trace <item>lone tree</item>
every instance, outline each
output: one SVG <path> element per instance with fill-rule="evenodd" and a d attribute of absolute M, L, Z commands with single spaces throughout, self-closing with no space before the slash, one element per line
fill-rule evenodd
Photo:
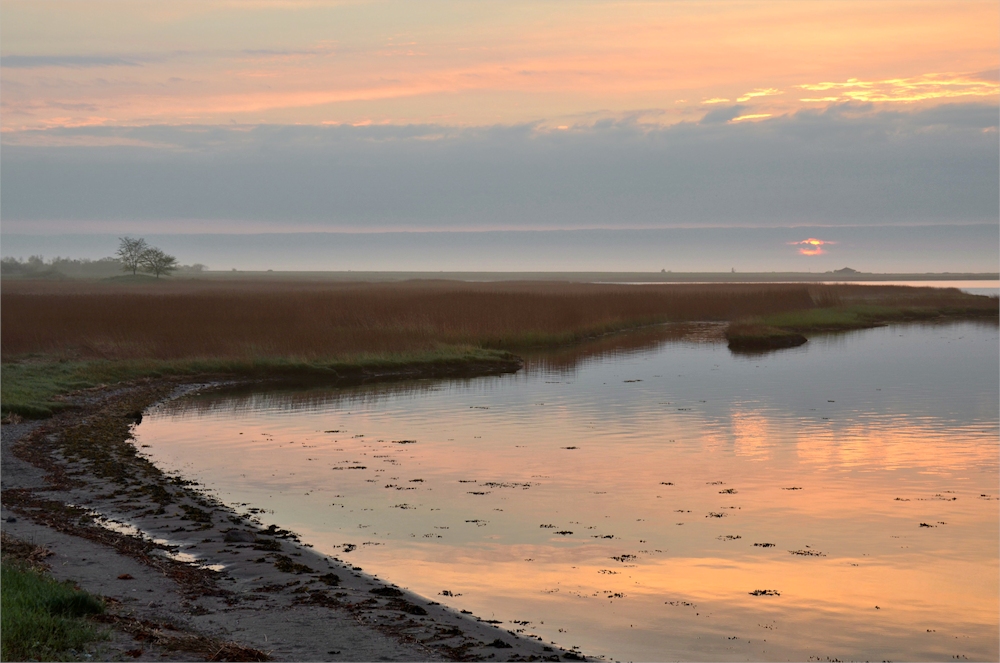
<path fill-rule="evenodd" d="M 145 254 L 150 248 L 142 238 L 135 239 L 127 236 L 121 238 L 119 247 L 116 253 L 116 257 L 121 261 L 123 271 L 132 271 L 133 275 L 136 275 L 138 269 L 143 265 Z"/>
<path fill-rule="evenodd" d="M 143 270 L 155 274 L 157 279 L 162 274 L 168 274 L 177 269 L 177 261 L 175 257 L 167 254 L 157 248 L 149 248 L 144 251 L 141 261 Z"/>

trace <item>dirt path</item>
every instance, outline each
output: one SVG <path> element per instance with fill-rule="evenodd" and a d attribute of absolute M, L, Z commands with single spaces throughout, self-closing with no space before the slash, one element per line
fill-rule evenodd
<path fill-rule="evenodd" d="M 2 529 L 4 534 L 45 548 L 53 554 L 46 559 L 54 577 L 76 581 L 81 588 L 106 598 L 110 608 L 103 620 L 112 627 L 112 639 L 99 645 L 93 656 L 106 660 L 303 660 L 315 661 L 466 660 L 580 660 L 581 656 L 503 630 L 376 579 L 339 560 L 318 554 L 292 532 L 250 521 L 196 491 L 183 480 L 165 475 L 138 453 L 130 439 L 131 428 L 150 404 L 177 394 L 182 387 L 160 381 L 74 394 L 73 409 L 43 422 L 14 423 L 2 425 Z"/>

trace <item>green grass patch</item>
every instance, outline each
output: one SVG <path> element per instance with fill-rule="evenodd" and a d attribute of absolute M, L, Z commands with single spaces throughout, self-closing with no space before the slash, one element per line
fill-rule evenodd
<path fill-rule="evenodd" d="M 760 319 L 761 324 L 773 328 L 790 330 L 800 332 L 833 331 L 865 328 L 887 323 L 936 319 L 950 316 L 974 314 L 979 311 L 954 310 L 935 307 L 897 307 L 866 304 L 862 305 L 842 306 L 794 311 L 765 316 Z"/>
<path fill-rule="evenodd" d="M 229 376 L 254 378 L 281 377 L 296 377 L 317 379 L 345 377 L 366 372 L 403 370 L 430 371 L 436 368 L 499 365 L 517 360 L 514 356 L 502 350 L 482 349 L 463 346 L 443 346 L 436 350 L 412 353 L 363 354 L 326 360 L 271 357 L 243 359 L 123 360 L 59 361 L 36 357 L 3 363 L 0 367 L 0 412 L 28 418 L 45 418 L 68 406 L 57 397 L 76 390 L 146 378 L 196 376 Z"/>
<path fill-rule="evenodd" d="M 668 315 L 635 317 L 596 325 L 592 325 L 579 329 L 557 332 L 532 330 L 528 331 L 510 332 L 502 336 L 487 336 L 476 341 L 484 348 L 518 350 L 553 348 L 572 345 L 608 335 L 635 330 L 654 325 L 666 323 L 672 321 Z"/>
<path fill-rule="evenodd" d="M 937 304 L 887 303 L 862 303 L 842 304 L 787 311 L 768 315 L 746 317 L 735 320 L 729 324 L 726 334 L 731 349 L 754 351 L 796 346 L 806 342 L 804 334 L 864 329 L 886 324 L 903 322 L 997 318 L 997 299 L 959 295 Z"/>
<path fill-rule="evenodd" d="M 88 615 L 103 612 L 104 608 L 101 601 L 86 593 L 73 588 L 71 584 L 57 582 L 46 574 L 13 560 L 4 559 L 0 566 L 0 638 L 3 661 L 23 661 L 32 660 L 49 661 L 82 660 L 82 649 L 87 643 L 103 638 L 104 634 L 82 618 Z"/>

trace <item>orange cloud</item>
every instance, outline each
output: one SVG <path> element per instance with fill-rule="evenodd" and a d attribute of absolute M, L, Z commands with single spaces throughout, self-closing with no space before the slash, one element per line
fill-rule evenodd
<path fill-rule="evenodd" d="M 913 77 L 868 81 L 852 78 L 844 82 L 825 82 L 813 84 L 805 84 L 796 86 L 806 91 L 826 93 L 822 96 L 802 98 L 803 102 L 826 102 L 848 101 L 871 102 L 914 102 L 962 97 L 991 97 L 1000 93 L 1000 83 L 992 80 L 986 80 L 965 74 L 932 74 Z"/>
<path fill-rule="evenodd" d="M 730 121 L 734 123 L 747 120 L 761 119 L 773 116 L 771 113 L 759 113 L 757 114 L 751 114 L 741 115 L 734 118 Z"/>
<path fill-rule="evenodd" d="M 758 88 L 739 97 L 736 101 L 745 102 L 757 97 L 764 97 L 784 94 L 784 92 L 774 88 L 768 88 L 762 89 Z"/>
<path fill-rule="evenodd" d="M 835 242 L 813 238 L 809 238 L 805 240 L 797 242 L 789 242 L 790 245 L 796 245 L 800 246 L 799 251 L 800 254 L 808 256 L 812 256 L 825 254 L 826 252 L 822 247 L 828 244 L 835 244 Z"/>
<path fill-rule="evenodd" d="M 366 118 L 400 124 L 447 121 L 461 125 L 548 121 L 554 126 L 582 116 L 611 117 L 641 109 L 663 110 L 656 121 L 665 124 L 687 120 L 697 110 L 683 106 L 682 99 L 701 100 L 701 105 L 754 102 L 752 113 L 778 115 L 843 100 L 936 103 L 955 98 L 986 100 L 996 97 L 998 84 L 979 75 L 925 72 L 982 72 L 997 67 L 996 5 L 978 0 L 953 0 L 947 3 L 873 3 L 862 0 L 814 0 L 797 4 L 771 0 L 749 3 L 709 0 L 697 3 L 632 3 L 627 12 L 614 2 L 577 3 L 569 15 L 559 3 L 511 4 L 499 15 L 487 5 L 473 7 L 447 0 L 424 12 L 399 11 L 391 32 L 384 22 L 385 6 L 406 2 L 232 2 L 220 0 L 194 2 L 113 4 L 103 8 L 74 2 L 36 3 L 13 0 L 5 7 L 2 126 L 9 130 L 69 126 L 107 115 L 111 126 L 202 123 L 350 123 Z M 258 30 L 277 17 L 284 28 L 278 33 Z"/>

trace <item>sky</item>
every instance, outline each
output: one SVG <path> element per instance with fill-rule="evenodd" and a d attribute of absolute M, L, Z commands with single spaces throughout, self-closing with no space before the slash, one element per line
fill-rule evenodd
<path fill-rule="evenodd" d="M 829 0 L 602 2 L 598 0 L 415 2 L 276 0 L 136 2 L 5 0 L 0 33 L 0 251 L 51 252 L 66 236 L 334 233 L 357 235 L 412 233 L 428 245 L 426 269 L 474 269 L 484 257 L 451 241 L 467 233 L 546 231 L 573 244 L 584 230 L 702 232 L 690 249 L 708 270 L 734 262 L 777 269 L 855 260 L 864 237 L 895 237 L 884 264 L 958 271 L 997 271 L 1000 248 L 978 245 L 1000 225 L 1000 82 L 1000 6 L 995 1 Z M 716 236 L 723 228 L 758 229 L 754 240 L 720 249 Z M 295 250 L 288 247 L 258 267 L 295 268 Z M 627 270 L 638 244 L 600 263 Z M 582 251 L 571 269 L 587 269 L 600 252 Z M 373 249 L 370 268 L 389 268 Z M 940 228 L 933 233 L 908 233 L 915 226 Z M 546 269 L 542 255 L 534 263 L 519 268 Z M 879 263 L 869 245 L 864 260 Z"/>

